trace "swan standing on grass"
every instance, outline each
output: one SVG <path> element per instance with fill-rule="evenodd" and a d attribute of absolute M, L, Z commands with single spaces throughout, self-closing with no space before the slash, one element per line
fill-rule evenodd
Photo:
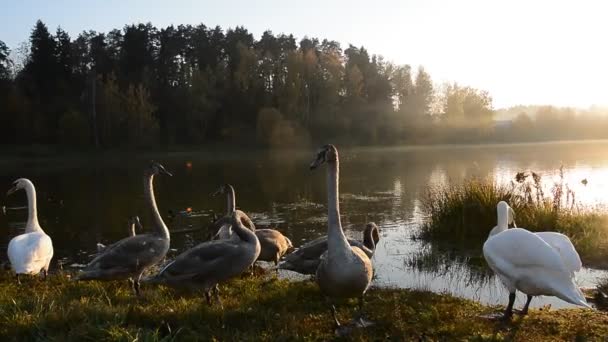
<path fill-rule="evenodd" d="M 254 224 L 247 215 L 241 215 L 247 227 L 256 234 L 261 246 L 261 251 L 258 260 L 264 261 L 273 262 L 277 265 L 281 257 L 287 253 L 293 246 L 291 241 L 280 232 L 274 229 L 256 229 Z M 227 194 L 227 210 L 228 214 L 236 211 L 235 198 L 235 192 L 233 187 L 229 184 L 224 184 L 212 195 Z M 223 224 L 213 238 L 216 239 L 225 239 L 237 236 L 231 232 L 231 224 Z M 275 270 L 278 272 L 278 268 Z"/>
<path fill-rule="evenodd" d="M 532 297 L 542 295 L 555 296 L 569 303 L 590 308 L 580 290 L 574 282 L 574 271 L 580 269 L 580 260 L 569 239 L 562 234 L 547 232 L 536 234 L 521 228 L 508 229 L 508 224 L 513 223 L 514 213 L 505 201 L 500 201 L 497 206 L 498 225 L 491 230 L 488 238 L 483 247 L 483 254 L 489 266 L 498 276 L 509 291 L 509 302 L 504 314 L 504 319 L 508 319 L 512 316 L 516 290 L 523 292 L 527 295 L 527 301 L 521 313 L 526 314 Z"/>
<path fill-rule="evenodd" d="M 318 168 L 322 163 L 327 163 L 328 222 L 327 251 L 322 257 L 316 272 L 316 281 L 324 295 L 331 298 L 350 298 L 359 297 L 359 312 L 356 322 L 363 327 L 369 324 L 363 319 L 363 312 L 364 296 L 372 281 L 373 271 L 371 260 L 361 248 L 349 244 L 341 225 L 339 206 L 339 160 L 337 148 L 332 145 L 325 145 L 320 150 L 315 159 L 310 165 L 311 170 Z M 340 328 L 340 323 L 337 318 L 335 306 L 331 305 L 335 325 Z"/>
<path fill-rule="evenodd" d="M 128 226 L 129 237 L 132 237 L 136 235 L 136 230 L 142 231 L 143 229 L 140 220 L 138 216 L 134 216 L 129 219 Z M 115 243 L 108 246 L 105 245 L 100 243 L 97 243 L 97 249 L 98 253 L 102 252 L 113 247 L 117 244 Z"/>
<path fill-rule="evenodd" d="M 278 269 L 284 269 L 293 271 L 302 274 L 314 275 L 319 265 L 321 256 L 327 251 L 327 236 L 322 236 L 303 245 L 291 253 L 287 255 L 279 265 Z M 349 238 L 347 240 L 351 247 L 358 247 L 371 259 L 375 251 L 376 246 L 379 240 L 379 229 L 375 223 L 371 222 L 366 224 L 366 227 L 363 233 L 363 242 Z"/>
<path fill-rule="evenodd" d="M 219 295 L 218 283 L 239 275 L 246 271 L 256 260 L 260 253 L 260 244 L 255 234 L 243 225 L 244 213 L 235 211 L 228 217 L 221 219 L 222 223 L 231 224 L 233 233 L 237 235 L 237 238 L 213 240 L 202 243 L 186 251 L 179 255 L 156 275 L 144 280 L 145 283 L 154 283 L 167 285 L 173 287 L 179 287 L 193 289 L 202 289 L 205 293 L 207 303 L 210 304 L 210 292 L 213 288 L 217 300 L 221 307 L 221 301 Z"/>
<path fill-rule="evenodd" d="M 12 188 L 8 190 L 7 196 L 21 189 L 25 190 L 28 201 L 28 217 L 25 229 L 25 233 L 17 236 L 10 240 L 7 252 L 10 263 L 16 273 L 17 281 L 20 282 L 19 278 L 21 274 L 32 275 L 43 273 L 45 280 L 47 276 L 50 263 L 53 256 L 53 247 L 51 238 L 45 233 L 39 224 L 37 216 L 36 191 L 32 182 L 24 178 L 16 180 L 13 184 Z"/>
<path fill-rule="evenodd" d="M 152 214 L 155 232 L 128 237 L 117 242 L 93 259 L 75 279 L 80 280 L 117 280 L 128 279 L 131 284 L 136 295 L 140 295 L 140 279 L 144 271 L 151 266 L 158 263 L 165 257 L 170 245 L 170 234 L 158 210 L 153 189 L 153 179 L 155 175 L 161 174 L 172 176 L 161 164 L 154 162 L 144 171 L 144 184 L 145 196 Z"/>

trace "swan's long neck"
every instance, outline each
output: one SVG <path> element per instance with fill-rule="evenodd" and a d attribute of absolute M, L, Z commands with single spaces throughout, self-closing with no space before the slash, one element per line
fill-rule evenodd
<path fill-rule="evenodd" d="M 236 220 L 233 221 L 232 228 L 233 232 L 236 233 L 241 240 L 247 242 L 253 242 L 258 239 L 255 234 L 250 230 L 243 225 L 242 221 L 247 216 L 243 213 L 239 211 L 234 213 Z"/>
<path fill-rule="evenodd" d="M 331 254 L 341 248 L 350 248 L 347 240 L 342 229 L 339 208 L 339 162 L 337 157 L 336 160 L 328 162 L 327 175 L 328 208 L 328 253 Z"/>
<path fill-rule="evenodd" d="M 371 227 L 371 228 L 365 230 L 364 233 L 363 241 L 363 245 L 371 250 L 375 250 L 376 244 L 376 240 L 375 242 L 374 235 L 375 227 Z"/>
<path fill-rule="evenodd" d="M 233 187 L 232 186 L 228 186 L 227 195 L 227 213 L 228 215 L 232 213 L 232 212 L 236 210 L 235 197 L 235 192 Z"/>
<path fill-rule="evenodd" d="M 162 218 L 160 214 L 156 203 L 153 186 L 153 181 L 154 175 L 150 175 L 145 177 L 144 176 L 144 181 L 145 197 L 148 202 L 151 212 L 153 220 L 153 224 L 156 230 L 156 233 L 167 239 L 170 239 L 169 231 Z"/>
<path fill-rule="evenodd" d="M 37 216 L 37 206 L 36 191 L 34 185 L 30 183 L 28 183 L 25 188 L 26 193 L 28 201 L 28 217 L 26 225 L 25 232 L 28 233 L 38 231 L 43 231 L 39 224 Z"/>
<path fill-rule="evenodd" d="M 499 233 L 507 230 L 508 228 L 508 222 L 509 216 L 508 218 L 509 212 L 508 207 L 503 206 L 499 206 L 497 209 L 497 226 L 492 229 L 489 235 L 489 237 L 490 237 Z"/>

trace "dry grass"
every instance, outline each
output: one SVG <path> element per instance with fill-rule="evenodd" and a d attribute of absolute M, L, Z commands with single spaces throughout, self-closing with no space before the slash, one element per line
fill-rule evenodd
<path fill-rule="evenodd" d="M 514 210 L 516 214 L 515 219 L 518 226 L 534 231 L 555 231 L 567 234 L 579 253 L 585 265 L 608 269 L 608 215 L 602 212 L 594 212 L 576 204 L 575 195 L 564 182 L 563 173 L 561 180 L 554 185 L 549 196 L 542 191 L 540 175 L 533 173 L 518 173 L 510 185 L 499 185 L 491 181 L 477 180 L 473 179 L 461 184 L 431 189 L 426 195 L 423 208 L 428 219 L 422 228 L 419 237 L 428 241 L 448 240 L 457 243 L 461 243 L 480 248 L 487 237 L 489 232 L 496 224 L 496 204 L 500 201 L 506 201 Z"/>
<path fill-rule="evenodd" d="M 20 340 L 164 341 L 175 340 L 335 340 L 328 308 L 313 282 L 290 282 L 286 280 L 267 280 L 262 277 L 238 279 L 222 286 L 224 310 L 206 305 L 202 296 L 191 294 L 180 295 L 164 287 L 145 287 L 142 298 L 133 298 L 126 283 L 72 282 L 63 274 L 53 275 L 48 282 L 30 280 L 21 285 L 16 284 L 12 277 L 5 273 L 0 276 L 0 341 Z M 535 310 L 526 318 L 515 318 L 512 323 L 504 324 L 479 317 L 481 315 L 495 312 L 501 308 L 483 306 L 475 302 L 430 292 L 392 289 L 371 289 L 367 296 L 367 312 L 377 324 L 371 328 L 355 330 L 349 340 L 511 340 L 595 340 L 608 335 L 608 315 L 599 312 L 579 309 L 546 312 Z M 339 304 L 339 315 L 342 320 L 349 320 L 356 304 L 352 301 Z"/>

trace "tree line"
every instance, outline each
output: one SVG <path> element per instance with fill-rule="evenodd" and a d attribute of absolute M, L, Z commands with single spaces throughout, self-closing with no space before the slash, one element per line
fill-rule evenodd
<path fill-rule="evenodd" d="M 299 41 L 292 35 L 264 32 L 258 41 L 245 27 L 230 28 L 182 25 L 158 29 L 151 24 L 133 24 L 105 33 L 86 31 L 73 38 L 59 27 L 53 35 L 42 21 L 37 21 L 28 40 L 12 53 L 0 40 L 0 144 L 58 144 L 112 148 L 127 146 L 194 145 L 217 142 L 275 146 L 298 145 L 325 140 L 354 144 L 430 143 L 492 140 L 495 134 L 492 99 L 488 92 L 455 84 L 435 87 L 429 74 L 422 66 L 413 71 L 410 65 L 397 65 L 369 52 L 363 47 L 348 46 L 345 50 L 337 41 L 305 37 Z"/>

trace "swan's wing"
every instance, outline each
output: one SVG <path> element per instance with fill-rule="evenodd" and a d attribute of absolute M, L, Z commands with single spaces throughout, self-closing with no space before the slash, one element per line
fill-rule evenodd
<path fill-rule="evenodd" d="M 567 268 L 571 272 L 575 272 L 579 271 L 582 267 L 582 263 L 580 257 L 569 238 L 566 235 L 554 232 L 537 232 L 536 235 L 540 237 L 552 247 L 557 250 L 559 254 L 564 262 Z"/>
<path fill-rule="evenodd" d="M 498 275 L 511 292 L 517 289 L 529 294 L 541 295 L 553 295 L 573 304 L 584 306 L 588 306 L 580 290 L 572 280 L 571 274 L 559 253 L 539 236 L 524 229 L 514 228 L 500 233 L 488 239 L 484 245 L 483 250 L 484 256 L 490 266 Z"/>
<path fill-rule="evenodd" d="M 483 247 L 484 256 L 492 268 L 496 267 L 495 271 L 497 271 L 508 276 L 515 273 L 518 268 L 541 268 L 548 271 L 557 272 L 569 272 L 557 251 L 553 248 L 537 235 L 521 228 L 513 228 L 500 233 L 488 239 Z"/>
<path fill-rule="evenodd" d="M 204 279 L 206 277 L 222 271 L 230 266 L 232 260 L 240 255 L 242 251 L 237 244 L 229 240 L 215 240 L 200 244 L 181 254 L 171 263 L 164 268 L 158 275 L 159 278 L 187 279 L 196 278 Z"/>
<path fill-rule="evenodd" d="M 47 234 L 35 232 L 20 235 L 12 239 L 9 243 L 7 253 L 13 267 L 17 273 L 36 273 L 46 266 L 53 256 L 53 247 L 51 238 Z"/>
<path fill-rule="evenodd" d="M 142 264 L 147 264 L 152 260 L 158 258 L 162 251 L 160 249 L 164 249 L 164 242 L 162 238 L 149 234 L 142 234 L 132 237 L 128 237 L 118 241 L 104 250 L 90 262 L 84 270 L 85 271 L 92 269 L 105 269 L 118 268 L 132 270 L 140 268 Z"/>
<path fill-rule="evenodd" d="M 327 249 L 327 236 L 323 236 L 308 242 L 297 249 L 286 257 L 286 260 L 291 256 L 298 258 L 307 259 L 318 259 Z"/>

